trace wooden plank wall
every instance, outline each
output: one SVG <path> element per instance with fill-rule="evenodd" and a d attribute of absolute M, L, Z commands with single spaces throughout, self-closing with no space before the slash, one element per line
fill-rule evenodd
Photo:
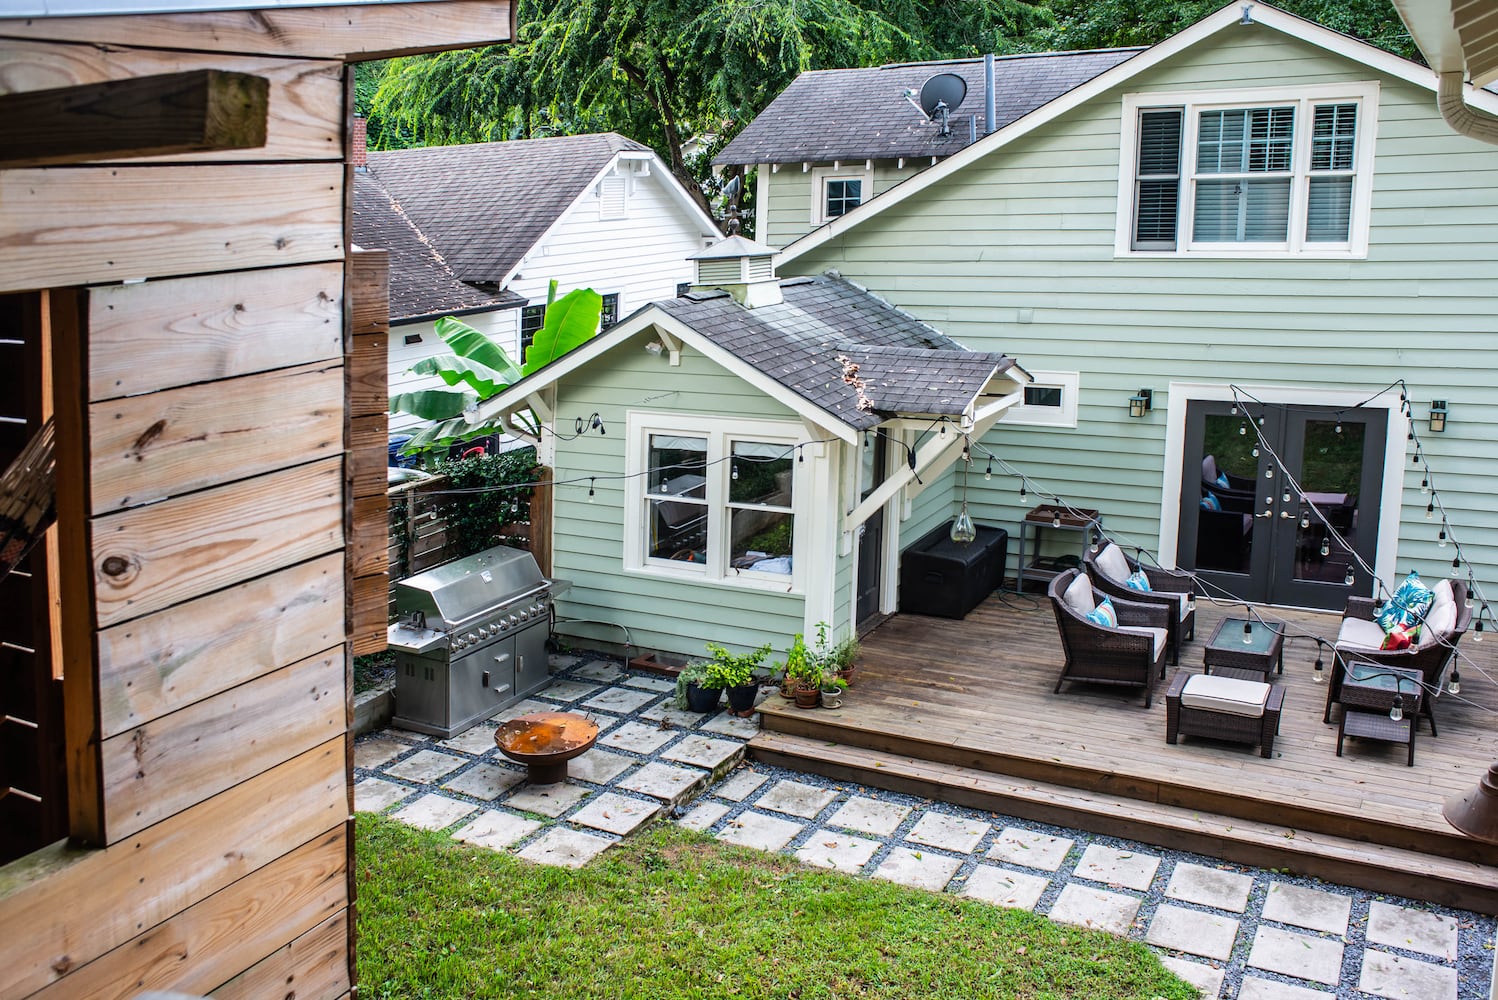
<path fill-rule="evenodd" d="M 348 554 L 349 576 L 352 581 L 352 637 L 355 656 L 386 649 L 386 597 L 389 591 L 387 525 L 388 398 L 389 284 L 388 252 L 381 250 L 359 250 L 351 257 L 348 281 L 352 334 L 347 358 L 349 470 L 352 504 Z"/>
<path fill-rule="evenodd" d="M 375 579 L 382 627 L 384 516 L 373 544 L 346 545 L 355 499 L 383 495 L 384 435 L 371 404 L 354 417 L 349 401 L 384 393 L 351 371 L 382 335 L 379 315 L 353 340 L 345 304 L 347 199 L 346 134 L 354 58 L 507 40 L 511 7 L 501 0 L 77 18 L 0 19 L 0 95 L 203 69 L 249 73 L 269 80 L 269 124 L 264 148 L 0 171 L 0 293 L 49 290 L 59 444 L 61 650 L 73 835 L 0 868 L 0 997 L 129 997 L 154 988 L 238 998 L 294 995 L 300 1000 L 347 998 L 353 986 L 349 704 L 350 568 Z M 355 301 L 385 309 L 356 266 Z"/>

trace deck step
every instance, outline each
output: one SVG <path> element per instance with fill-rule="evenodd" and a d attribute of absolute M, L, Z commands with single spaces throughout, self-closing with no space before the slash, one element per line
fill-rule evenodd
<path fill-rule="evenodd" d="M 1283 869 L 1336 883 L 1498 915 L 1498 868 L 1320 833 L 1314 833 L 1101 793 L 766 730 L 749 742 L 749 756 L 765 763 L 1035 821 L 1139 841 L 1257 867 Z"/>

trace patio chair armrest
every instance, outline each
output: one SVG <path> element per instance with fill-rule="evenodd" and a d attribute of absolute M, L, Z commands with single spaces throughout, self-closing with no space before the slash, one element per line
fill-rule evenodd
<path fill-rule="evenodd" d="M 1131 601 L 1113 596 L 1111 600 L 1118 614 L 1118 623 L 1122 625 L 1151 627 L 1165 629 L 1169 629 L 1172 613 L 1170 607 L 1163 603 L 1148 603 Z"/>
<path fill-rule="evenodd" d="M 1179 699 L 1187 682 L 1192 675 L 1183 670 L 1178 670 L 1173 677 L 1167 692 L 1167 700 L 1175 700 Z"/>
<path fill-rule="evenodd" d="M 1284 687 L 1278 684 L 1271 684 L 1269 693 L 1266 700 L 1265 709 L 1266 713 L 1269 712 L 1280 713 L 1282 709 L 1284 697 Z"/>
<path fill-rule="evenodd" d="M 1356 618 L 1368 621 L 1374 620 L 1376 602 L 1372 598 L 1356 597 L 1348 597 L 1343 616 L 1345 618 Z"/>
<path fill-rule="evenodd" d="M 1159 568 L 1146 568 L 1145 573 L 1151 587 L 1152 591 L 1164 594 L 1185 593 L 1189 594 L 1194 593 L 1194 580 L 1190 575 Z"/>

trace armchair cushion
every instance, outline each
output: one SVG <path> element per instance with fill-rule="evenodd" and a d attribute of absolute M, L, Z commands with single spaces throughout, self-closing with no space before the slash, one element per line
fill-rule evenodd
<path fill-rule="evenodd" d="M 1343 619 L 1335 645 L 1339 648 L 1351 648 L 1367 650 L 1377 650 L 1381 648 L 1386 633 L 1376 622 L 1354 617 L 1348 617 Z"/>
<path fill-rule="evenodd" d="M 1150 592 L 1152 589 L 1149 578 L 1143 569 L 1135 571 L 1126 578 L 1125 583 L 1130 589 L 1142 592 Z"/>
<path fill-rule="evenodd" d="M 1097 606 L 1096 601 L 1089 578 L 1084 574 L 1079 573 L 1075 579 L 1068 585 L 1062 596 L 1064 603 L 1084 617 L 1090 614 Z"/>
<path fill-rule="evenodd" d="M 1116 631 L 1140 635 L 1147 635 L 1151 640 L 1151 654 L 1153 658 L 1159 658 L 1168 638 L 1168 629 L 1142 626 L 1118 626 Z"/>
<path fill-rule="evenodd" d="M 1417 644 L 1422 647 L 1448 639 L 1456 624 L 1457 612 L 1455 601 L 1449 597 L 1443 601 L 1439 595 L 1425 618 L 1425 622 Z"/>
<path fill-rule="evenodd" d="M 1387 633 L 1380 647 L 1384 651 L 1395 651 L 1407 649 L 1417 641 L 1421 631 L 1421 627 L 1417 625 L 1408 626 L 1399 624 Z"/>
<path fill-rule="evenodd" d="M 1422 582 L 1417 572 L 1412 571 L 1394 593 L 1381 612 L 1375 614 L 1375 620 L 1386 632 L 1391 631 L 1395 626 L 1412 624 L 1421 621 L 1434 600 L 1434 592 Z"/>
<path fill-rule="evenodd" d="M 1130 576 L 1130 569 L 1127 557 L 1115 543 L 1110 542 L 1099 552 L 1094 561 L 1098 569 L 1111 581 L 1123 586 Z"/>
<path fill-rule="evenodd" d="M 1221 501 L 1214 493 L 1207 491 L 1200 501 L 1200 508 L 1206 510 L 1216 512 L 1220 512 L 1222 509 Z"/>

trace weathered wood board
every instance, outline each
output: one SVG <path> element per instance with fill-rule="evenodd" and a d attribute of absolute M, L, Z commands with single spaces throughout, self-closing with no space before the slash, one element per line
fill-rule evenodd
<path fill-rule="evenodd" d="M 115 624 L 337 549 L 343 546 L 343 462 L 337 457 L 98 518 L 93 522 L 96 618 L 100 627 Z"/>
<path fill-rule="evenodd" d="M 0 20 L 0 36 L 150 46 L 168 49 L 356 60 L 376 59 L 396 55 L 491 44 L 510 40 L 514 28 L 509 0 L 450 0 L 444 3 L 409 3 L 367 4 L 356 7 L 311 7 L 120 16 L 62 17 Z"/>
<path fill-rule="evenodd" d="M 289 666 L 103 741 L 103 758 L 107 836 L 111 844 L 274 766 L 278 762 L 333 738 L 344 730 L 344 661 L 342 646 Z"/>
<path fill-rule="evenodd" d="M 386 648 L 386 624 L 388 620 L 389 578 L 387 574 L 381 573 L 355 578 L 353 582 L 353 612 L 351 637 L 355 656 L 381 651 Z"/>
<path fill-rule="evenodd" d="M 229 70 L 264 77 L 270 84 L 270 111 L 265 144 L 249 156 L 243 151 L 206 152 L 145 159 L 134 162 L 155 162 L 157 158 L 180 162 L 299 160 L 339 160 L 342 156 L 341 98 L 343 66 L 342 62 L 256 57 L 79 44 L 64 45 L 0 38 L 0 95 L 201 69 Z"/>
<path fill-rule="evenodd" d="M 352 574 L 357 577 L 388 573 L 388 499 L 382 495 L 354 499 L 354 529 L 349 541 L 349 561 Z"/>
<path fill-rule="evenodd" d="M 343 264 L 332 263 L 181 278 L 92 289 L 89 294 L 89 396 L 94 402 L 194 383 L 342 358 Z"/>
<path fill-rule="evenodd" d="M 345 740 L 341 737 L 295 757 L 125 841 L 100 850 L 74 850 L 59 846 L 30 857 L 28 869 L 12 867 L 0 883 L 0 997 L 25 997 L 306 842 L 310 838 L 345 824 L 347 815 Z"/>
<path fill-rule="evenodd" d="M 90 409 L 93 512 L 97 515 L 303 463 L 316 458 L 338 454 L 342 449 L 343 366 L 331 361 L 93 404 Z"/>
<path fill-rule="evenodd" d="M 97 1000 L 131 1000 L 143 991 L 162 990 L 200 994 L 240 972 L 290 935 L 300 935 L 346 907 L 346 827 L 338 827 L 276 860 L 84 966 L 63 981 L 37 993 L 34 1000 L 88 997 Z"/>
<path fill-rule="evenodd" d="M 387 421 L 384 414 L 352 417 L 348 453 L 353 494 L 357 498 L 385 496 L 388 488 L 388 440 Z"/>
<path fill-rule="evenodd" d="M 111 737 L 332 647 L 342 640 L 344 598 L 343 557 L 330 554 L 105 630 L 98 634 L 102 736 Z"/>
<path fill-rule="evenodd" d="M 124 166 L 0 171 L 0 292 L 333 260 L 343 256 L 343 166 L 317 163 L 178 166 Z"/>
<path fill-rule="evenodd" d="M 292 997 L 296 1000 L 334 1000 L 346 993 L 350 986 L 346 956 L 349 943 L 349 914 L 341 911 L 279 949 L 239 975 L 213 990 L 211 995 L 218 1000 L 262 1000 L 269 997 Z"/>

